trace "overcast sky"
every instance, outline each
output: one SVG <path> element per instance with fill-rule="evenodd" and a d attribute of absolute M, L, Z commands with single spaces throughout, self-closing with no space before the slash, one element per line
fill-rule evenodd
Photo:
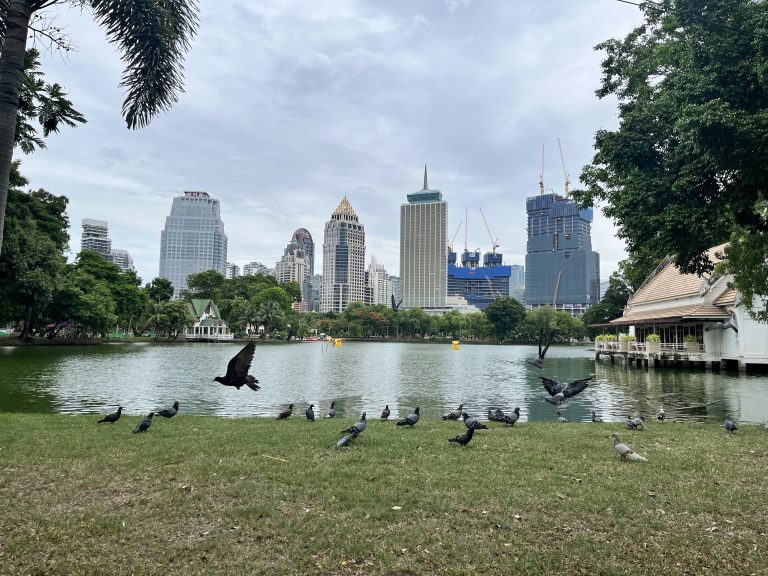
<path fill-rule="evenodd" d="M 174 198 L 187 190 L 206 191 L 220 201 L 229 245 L 228 260 L 241 265 L 256 260 L 273 267 L 296 228 L 306 227 L 314 237 L 320 263 L 324 223 L 345 194 L 366 228 L 367 260 L 373 255 L 393 274 L 399 274 L 399 207 L 409 193 L 421 189 L 424 163 L 428 165 L 430 189 L 440 189 L 449 205 L 449 236 L 454 232 L 469 208 L 469 248 L 487 250 L 491 243 L 477 208 L 482 207 L 508 264 L 524 264 L 526 232 L 525 197 L 538 194 L 542 143 L 545 147 L 544 186 L 562 193 L 564 178 L 556 140 L 560 138 L 573 189 L 583 166 L 592 159 L 594 131 L 617 126 L 616 101 L 596 99 L 602 54 L 592 49 L 600 41 L 623 36 L 642 20 L 638 8 L 613 0 L 503 2 L 496 0 L 261 0 L 255 1 L 201 0 L 200 30 L 186 61 L 185 92 L 172 110 L 157 117 L 147 129 L 128 131 L 121 117 L 121 60 L 87 12 L 58 7 L 57 24 L 66 27 L 78 49 L 68 57 L 46 52 L 43 57 L 46 81 L 61 83 L 89 124 L 49 137 L 47 149 L 22 158 L 22 172 L 34 186 L 68 197 L 72 253 L 79 251 L 82 218 L 108 220 L 113 247 L 129 250 L 145 283 L 159 274 L 160 233 Z M 607 278 L 624 256 L 623 243 L 615 238 L 613 225 L 597 210 L 592 231 L 593 248 L 601 253 L 601 278 Z M 464 227 L 455 242 L 463 248 Z"/>

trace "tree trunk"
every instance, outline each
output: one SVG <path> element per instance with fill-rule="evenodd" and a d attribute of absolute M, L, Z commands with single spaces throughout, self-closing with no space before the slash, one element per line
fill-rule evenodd
<path fill-rule="evenodd" d="M 28 28 L 33 10 L 27 0 L 12 0 L 6 19 L 6 35 L 0 59 L 0 255 L 2 251 L 2 242 L 9 183 L 9 177 L 13 155 L 19 99 L 22 83 Z"/>
<path fill-rule="evenodd" d="M 25 340 L 29 336 L 32 317 L 32 308 L 33 308 L 32 304 L 26 304 L 26 310 L 24 327 L 20 335 L 20 340 Z"/>

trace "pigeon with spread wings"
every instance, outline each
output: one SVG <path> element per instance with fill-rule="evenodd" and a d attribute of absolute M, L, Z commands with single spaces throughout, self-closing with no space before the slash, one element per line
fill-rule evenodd
<path fill-rule="evenodd" d="M 237 355 L 234 356 L 228 363 L 226 375 L 214 377 L 214 381 L 218 382 L 226 386 L 232 386 L 239 389 L 244 385 L 255 391 L 259 391 L 258 380 L 248 374 L 253 359 L 255 348 L 255 341 L 250 340 Z"/>
<path fill-rule="evenodd" d="M 560 405 L 568 398 L 575 396 L 587 388 L 588 384 L 593 378 L 593 376 L 573 381 L 564 386 L 556 381 L 547 377 L 539 376 L 545 388 L 550 396 L 544 399 L 549 403 L 555 405 Z"/>

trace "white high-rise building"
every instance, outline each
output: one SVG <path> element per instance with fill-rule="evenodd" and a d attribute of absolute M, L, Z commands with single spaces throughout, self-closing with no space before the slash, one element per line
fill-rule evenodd
<path fill-rule="evenodd" d="M 324 227 L 322 288 L 320 312 L 340 312 L 346 309 L 351 302 L 364 302 L 366 289 L 365 280 L 365 230 L 345 195 Z"/>
<path fill-rule="evenodd" d="M 127 250 L 119 249 L 112 249 L 108 260 L 120 267 L 121 271 L 125 272 L 130 270 L 134 270 L 134 262 L 132 257 Z"/>
<path fill-rule="evenodd" d="M 225 272 L 224 274 L 225 278 L 230 279 L 240 276 L 240 266 L 234 263 L 227 262 L 225 265 Z"/>
<path fill-rule="evenodd" d="M 95 251 L 102 255 L 105 259 L 109 260 L 111 253 L 111 241 L 109 237 L 108 226 L 108 222 L 94 219 L 82 219 L 81 251 Z"/>
<path fill-rule="evenodd" d="M 428 189 L 427 170 L 425 165 L 423 189 L 416 193 L 407 195 L 408 202 L 401 205 L 400 230 L 400 279 L 403 302 L 402 308 L 433 308 L 446 306 L 447 293 L 447 203 L 443 201 L 441 191 Z"/>
<path fill-rule="evenodd" d="M 292 281 L 298 283 L 302 290 L 303 295 L 305 280 L 308 270 L 307 262 L 303 248 L 296 236 L 294 235 L 290 243 L 288 244 L 280 261 L 277 262 L 275 268 L 275 276 L 279 283 Z"/>
<path fill-rule="evenodd" d="M 370 289 L 371 297 L 371 304 L 383 304 L 389 306 L 390 304 L 392 292 L 390 279 L 384 266 L 378 263 L 375 257 L 371 255 L 371 262 L 368 268 L 368 285 Z"/>
<path fill-rule="evenodd" d="M 272 276 L 275 276 L 275 270 L 267 267 L 267 266 L 260 262 L 251 262 L 243 266 L 243 275 L 246 276 L 260 274 Z"/>
<path fill-rule="evenodd" d="M 180 291 L 187 288 L 187 277 L 192 274 L 210 270 L 215 270 L 224 275 L 227 255 L 227 240 L 220 214 L 220 203 L 218 199 L 211 198 L 207 192 L 185 191 L 183 196 L 174 198 L 170 214 L 166 219 L 165 227 L 161 234 L 160 265 L 159 276 L 170 280 L 174 288 L 174 297 L 178 297 Z"/>

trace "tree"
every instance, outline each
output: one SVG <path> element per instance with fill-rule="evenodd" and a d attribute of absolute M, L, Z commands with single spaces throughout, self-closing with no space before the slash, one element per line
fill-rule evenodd
<path fill-rule="evenodd" d="M 301 288 L 298 283 L 293 281 L 284 282 L 279 285 L 291 298 L 292 302 L 302 302 L 302 295 Z"/>
<path fill-rule="evenodd" d="M 533 327 L 533 334 L 538 347 L 538 359 L 543 361 L 548 350 L 555 339 L 557 326 L 556 323 L 556 310 L 551 306 L 547 305 L 533 310 L 528 315 Z"/>
<path fill-rule="evenodd" d="M 524 306 L 514 298 L 503 296 L 496 299 L 487 307 L 483 311 L 493 328 L 493 333 L 500 342 L 510 337 L 515 328 L 524 320 L 526 314 Z"/>
<path fill-rule="evenodd" d="M 216 292 L 223 284 L 225 280 L 224 276 L 216 270 L 209 270 L 189 275 L 187 278 L 188 293 L 190 298 L 211 299 L 215 299 Z"/>
<path fill-rule="evenodd" d="M 127 90 L 122 112 L 128 127 L 132 129 L 145 126 L 158 113 L 171 107 L 182 88 L 183 57 L 197 29 L 197 4 L 195 0 L 166 0 L 162 2 L 146 2 L 118 0 L 79 0 L 73 3 L 88 5 L 96 22 L 105 28 L 108 39 L 120 48 L 126 66 L 121 85 Z M 2 46 L 0 57 L 0 254 L 2 254 L 2 241 L 12 158 L 16 137 L 17 116 L 24 78 L 23 74 L 29 33 L 36 31 L 30 25 L 33 15 L 56 4 L 72 3 L 72 0 L 3 0 L 0 4 L 0 42 Z M 66 39 L 49 33 L 49 37 L 60 47 L 67 49 Z"/>
<path fill-rule="evenodd" d="M 600 302 L 590 307 L 583 315 L 582 320 L 590 336 L 594 337 L 603 330 L 600 328 L 588 328 L 594 324 L 605 324 L 612 320 L 621 317 L 625 308 L 629 297 L 633 294 L 633 289 L 625 279 L 620 270 L 612 274 L 609 279 L 609 286 L 602 298 Z"/>
<path fill-rule="evenodd" d="M 157 277 L 148 284 L 144 286 L 144 290 L 147 294 L 150 300 L 157 302 L 163 302 L 168 301 L 173 297 L 174 289 L 170 279 Z"/>
<path fill-rule="evenodd" d="M 677 266 L 685 273 L 709 274 L 714 267 L 705 251 L 730 239 L 726 267 L 749 307 L 754 296 L 765 297 L 768 286 L 768 217 L 762 209 L 768 190 L 768 166 L 765 161 L 765 143 L 768 136 L 768 7 L 764 1 L 738 0 L 667 0 L 641 3 L 645 21 L 622 40 L 609 40 L 596 47 L 606 53 L 599 97 L 614 96 L 619 100 L 619 129 L 596 132 L 594 160 L 581 173 L 587 188 L 573 194 L 583 206 L 605 201 L 604 214 L 614 219 L 630 253 L 658 260 L 671 253 Z"/>
<path fill-rule="evenodd" d="M 257 311 L 257 317 L 260 323 L 264 325 L 264 338 L 268 332 L 272 332 L 281 329 L 285 315 L 285 313 L 277 301 L 269 300 L 259 304 Z"/>
<path fill-rule="evenodd" d="M 253 303 L 260 304 L 270 302 L 275 302 L 285 314 L 289 313 L 291 309 L 291 297 L 281 288 L 276 286 L 271 288 L 267 288 L 259 292 L 253 299 Z"/>
<path fill-rule="evenodd" d="M 452 339 L 456 340 L 458 334 L 464 326 L 464 319 L 461 313 L 456 310 L 450 310 L 441 316 L 440 320 L 442 327 L 442 331 L 447 334 L 450 334 Z"/>

